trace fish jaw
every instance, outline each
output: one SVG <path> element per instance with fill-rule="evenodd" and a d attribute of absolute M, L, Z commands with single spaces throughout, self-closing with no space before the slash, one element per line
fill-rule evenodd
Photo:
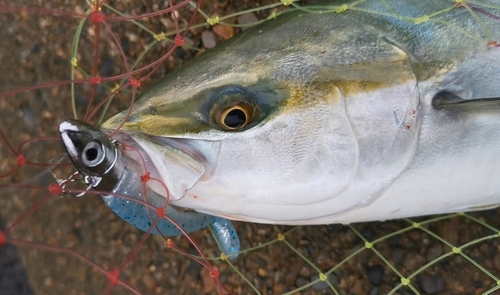
<path fill-rule="evenodd" d="M 128 166 L 141 176 L 149 173 L 150 180 L 146 183 L 148 187 L 158 194 L 167 198 L 172 201 L 180 200 L 185 197 L 187 191 L 193 187 L 198 181 L 210 179 L 211 176 L 216 167 L 220 146 L 220 142 L 216 141 L 210 141 L 168 138 L 158 138 L 147 136 L 143 134 L 132 134 L 121 131 L 112 136 L 124 146 Z"/>

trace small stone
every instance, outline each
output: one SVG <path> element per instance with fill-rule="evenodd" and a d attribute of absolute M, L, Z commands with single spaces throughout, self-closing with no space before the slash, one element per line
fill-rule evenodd
<path fill-rule="evenodd" d="M 458 242 L 459 235 L 458 231 L 460 219 L 458 218 L 453 218 L 448 220 L 444 221 L 442 226 L 440 226 L 438 231 L 440 236 L 451 244 L 456 245 Z"/>
<path fill-rule="evenodd" d="M 276 284 L 273 286 L 273 290 L 274 294 L 279 294 L 283 293 L 283 288 L 280 284 Z"/>
<path fill-rule="evenodd" d="M 210 31 L 207 30 L 202 32 L 202 42 L 204 47 L 208 49 L 215 47 L 216 44 L 214 32 Z"/>
<path fill-rule="evenodd" d="M 257 18 L 253 13 L 246 13 L 248 14 L 244 14 L 238 17 L 237 20 L 238 24 L 243 25 L 255 23 L 259 20 Z M 244 31 L 250 28 L 252 26 L 244 26 L 241 28 L 243 32 Z"/>
<path fill-rule="evenodd" d="M 222 25 L 216 25 L 212 27 L 213 32 L 218 36 L 224 39 L 225 40 L 227 40 L 233 37 L 234 35 L 234 31 L 233 27 Z"/>
<path fill-rule="evenodd" d="M 493 269 L 498 270 L 496 271 L 500 271 L 500 253 L 497 253 L 493 258 L 492 260 L 493 264 Z"/>
<path fill-rule="evenodd" d="M 373 287 L 368 294 L 371 295 L 379 295 L 379 291 L 377 287 Z"/>
<path fill-rule="evenodd" d="M 365 295 L 367 292 L 367 290 L 365 290 L 365 286 L 362 282 L 361 280 L 357 280 L 354 284 L 350 291 L 352 294 L 357 295 Z"/>
<path fill-rule="evenodd" d="M 375 232 L 372 227 L 368 226 L 365 226 L 361 231 L 361 235 L 362 235 L 368 240 L 372 240 L 374 238 L 375 234 Z"/>
<path fill-rule="evenodd" d="M 427 261 L 431 261 L 437 258 L 437 257 L 441 256 L 442 252 L 442 248 L 441 244 L 436 244 L 428 249 L 426 255 L 426 257 Z"/>
<path fill-rule="evenodd" d="M 143 275 L 141 280 L 142 282 L 149 291 L 153 291 L 157 284 L 156 280 L 149 274 L 147 273 Z"/>
<path fill-rule="evenodd" d="M 309 283 L 309 281 L 301 277 L 300 277 L 296 279 L 296 286 L 300 288 L 301 287 Z"/>
<path fill-rule="evenodd" d="M 418 283 L 424 292 L 428 294 L 437 294 L 441 292 L 445 289 L 445 283 L 443 278 L 439 276 L 422 275 L 417 278 Z"/>
<path fill-rule="evenodd" d="M 202 277 L 203 291 L 205 293 L 209 293 L 217 289 L 217 283 L 215 279 L 210 276 L 209 271 L 205 268 L 201 268 L 200 273 L 201 279 Z"/>
<path fill-rule="evenodd" d="M 309 278 L 311 275 L 311 274 L 310 270 L 306 267 L 305 266 L 300 270 L 299 275 L 305 278 Z"/>
<path fill-rule="evenodd" d="M 378 264 L 373 266 L 367 266 L 369 265 L 364 266 L 366 274 L 367 274 L 369 280 L 374 286 L 378 286 L 381 284 L 384 272 L 384 267 Z"/>
<path fill-rule="evenodd" d="M 391 258 L 394 264 L 400 265 L 403 262 L 404 258 L 404 254 L 405 254 L 403 249 L 399 248 L 393 248 L 391 252 Z"/>
<path fill-rule="evenodd" d="M 258 271 L 258 275 L 261 277 L 266 277 L 267 272 L 263 268 L 259 268 Z"/>

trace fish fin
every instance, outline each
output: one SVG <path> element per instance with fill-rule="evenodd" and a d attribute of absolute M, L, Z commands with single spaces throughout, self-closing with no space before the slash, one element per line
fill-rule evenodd
<path fill-rule="evenodd" d="M 465 99 L 461 98 L 461 97 L 449 92 L 439 92 L 434 98 L 432 102 L 432 106 L 436 109 L 462 108 L 465 109 L 479 109 L 490 110 L 496 108 L 500 108 L 500 97 L 485 98 Z"/>

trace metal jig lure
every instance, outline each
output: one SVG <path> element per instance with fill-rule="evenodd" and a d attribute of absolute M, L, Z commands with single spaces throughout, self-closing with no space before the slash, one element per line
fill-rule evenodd
<path fill-rule="evenodd" d="M 68 155 L 84 182 L 88 185 L 87 190 L 92 189 L 102 192 L 101 196 L 107 206 L 121 218 L 142 231 L 148 231 L 158 216 L 155 210 L 147 207 L 144 203 L 138 202 L 122 197 L 126 195 L 157 208 L 165 205 L 166 198 L 147 188 L 145 195 L 141 178 L 136 172 L 127 167 L 127 159 L 119 147 L 119 143 L 104 133 L 99 129 L 87 123 L 75 120 L 68 120 L 60 123 L 59 130 L 63 145 Z M 240 250 L 240 242 L 234 226 L 229 220 L 211 215 L 190 211 L 179 211 L 175 207 L 168 205 L 163 213 L 183 228 L 185 232 L 190 233 L 210 225 L 215 233 L 223 252 L 231 258 L 235 258 Z M 167 219 L 160 218 L 151 234 L 159 234 L 158 230 L 165 236 L 177 236 L 182 234 L 181 230 Z M 82 197 L 85 192 L 75 196 Z"/>

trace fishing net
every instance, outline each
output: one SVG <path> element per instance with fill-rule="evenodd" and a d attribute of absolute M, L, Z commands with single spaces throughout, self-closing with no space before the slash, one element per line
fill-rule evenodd
<path fill-rule="evenodd" d="M 207 0 L 200 2 L 178 1 L 105 1 L 54 0 L 50 1 L 0 1 L 0 70 L 0 294 L 226 294 L 230 291 L 237 294 L 495 294 L 500 287 L 500 220 L 497 209 L 471 213 L 459 213 L 443 216 L 357 224 L 289 227 L 235 222 L 242 243 L 242 253 L 232 261 L 222 254 L 212 233 L 208 228 L 191 234 L 191 241 L 184 236 L 167 239 L 144 234 L 115 216 L 96 194 L 87 194 L 79 198 L 63 194 L 54 177 L 66 179 L 74 170 L 62 156 L 63 150 L 58 139 L 57 126 L 64 118 L 90 118 L 94 124 L 129 106 L 138 93 L 150 83 L 220 42 L 255 24 L 276 17 L 288 8 L 301 9 L 298 2 L 269 0 L 247 1 Z M 500 4 L 495 1 L 449 1 L 442 10 L 419 16 L 402 15 L 394 4 L 398 1 L 366 0 L 384 2 L 386 10 L 366 12 L 390 15 L 415 24 L 440 22 L 442 16 L 454 9 L 466 9 L 484 33 L 479 35 L 456 26 L 465 35 L 494 48 L 498 41 L 491 38 L 491 32 L 499 29 L 484 27 L 483 18 L 500 19 Z M 359 8 L 362 0 L 346 3 L 335 1 L 321 8 L 322 13 L 342 13 Z"/>

